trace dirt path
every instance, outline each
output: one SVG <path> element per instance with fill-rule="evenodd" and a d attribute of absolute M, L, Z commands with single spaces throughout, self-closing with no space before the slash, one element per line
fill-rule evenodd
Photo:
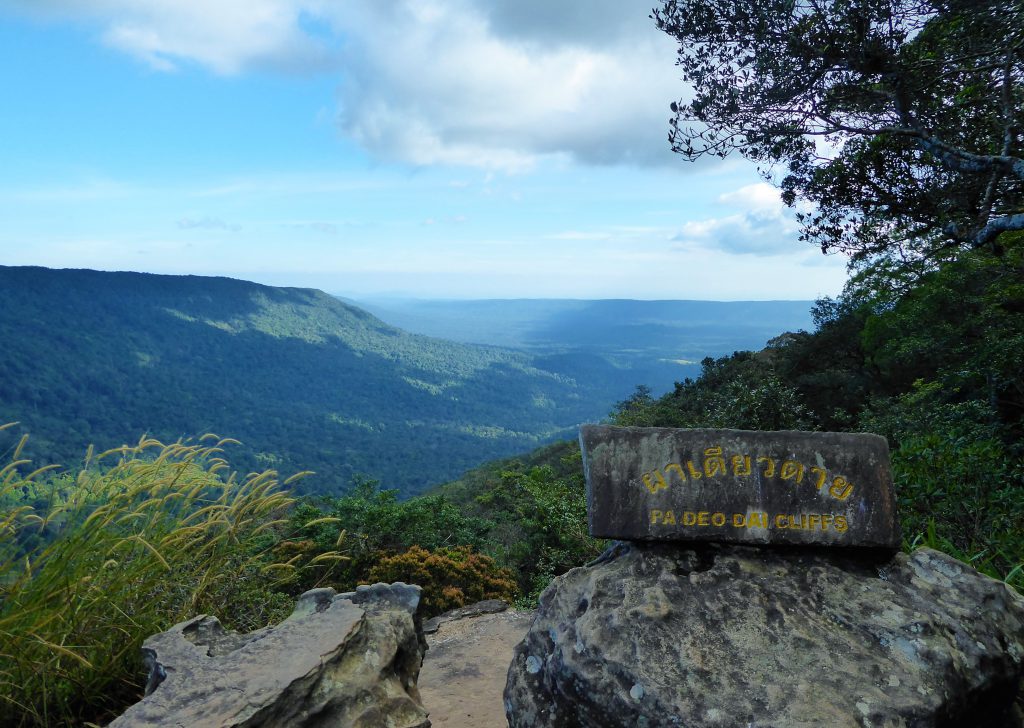
<path fill-rule="evenodd" d="M 533 617 L 533 613 L 511 610 L 443 623 L 436 633 L 427 636 L 429 647 L 418 680 L 422 700 L 434 728 L 503 728 L 507 726 L 502 697 L 513 649 L 523 638 Z"/>

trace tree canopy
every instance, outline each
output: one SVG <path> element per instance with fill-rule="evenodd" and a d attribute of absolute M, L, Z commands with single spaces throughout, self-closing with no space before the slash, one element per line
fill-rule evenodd
<path fill-rule="evenodd" d="M 679 41 L 678 62 L 693 89 L 692 100 L 674 103 L 669 136 L 673 150 L 692 160 L 710 155 L 723 157 L 735 151 L 760 164 L 763 173 L 780 184 L 787 205 L 807 204 L 798 214 L 803 225 L 802 237 L 823 249 L 853 253 L 855 260 L 884 256 L 906 261 L 944 259 L 970 248 L 990 247 L 998 252 L 1000 233 L 1024 229 L 1024 156 L 1020 140 L 1024 117 L 1024 3 L 1014 0 L 669 0 L 652 14 L 659 28 Z"/>

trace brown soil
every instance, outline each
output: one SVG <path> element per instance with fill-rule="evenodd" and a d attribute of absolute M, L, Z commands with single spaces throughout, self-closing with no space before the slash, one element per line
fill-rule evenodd
<path fill-rule="evenodd" d="M 514 646 L 524 638 L 534 613 L 511 610 L 442 623 L 437 632 L 427 636 L 429 648 L 425 656 L 418 683 L 422 700 L 434 728 L 501 728 L 507 726 L 503 704 L 503 692 Z"/>

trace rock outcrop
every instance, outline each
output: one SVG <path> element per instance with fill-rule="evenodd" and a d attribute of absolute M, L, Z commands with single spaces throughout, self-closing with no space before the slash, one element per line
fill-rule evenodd
<path fill-rule="evenodd" d="M 359 587 L 356 592 L 337 594 L 331 589 L 318 589 L 302 594 L 292 615 L 281 623 L 246 635 L 227 632 L 215 617 L 199 616 L 147 639 L 142 650 L 150 672 L 147 696 L 111 724 L 112 728 L 185 727 L 189 728 L 272 727 L 308 728 L 346 725 L 355 728 L 429 728 L 430 722 L 419 698 L 416 683 L 426 645 L 415 618 L 421 588 L 398 583 Z"/>
<path fill-rule="evenodd" d="M 1014 702 L 1024 676 L 1024 599 L 1004 584 L 988 578 L 955 559 L 929 549 L 873 559 L 839 550 L 778 550 L 709 544 L 641 545 L 620 543 L 594 564 L 573 570 L 555 580 L 542 596 L 535 622 L 513 656 L 505 692 L 505 709 L 512 728 L 596 726 L 774 727 L 811 726 L 845 727 L 1024 726 Z"/>

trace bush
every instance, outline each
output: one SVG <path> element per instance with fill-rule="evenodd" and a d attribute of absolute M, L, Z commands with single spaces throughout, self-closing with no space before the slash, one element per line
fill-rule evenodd
<path fill-rule="evenodd" d="M 509 551 L 523 582 L 523 605 L 533 606 L 542 591 L 546 588 L 553 578 L 594 559 L 604 550 L 607 542 L 589 536 L 586 501 L 580 452 L 577 447 L 569 457 L 578 464 L 578 473 L 559 479 L 551 466 L 536 466 L 525 472 L 506 472 L 502 474 L 502 488 L 515 499 L 520 521 L 529 534 L 527 540 L 513 546 Z"/>
<path fill-rule="evenodd" d="M 489 524 L 484 519 L 469 517 L 441 496 L 426 496 L 400 501 L 396 490 L 381 490 L 375 481 L 361 480 L 356 482 L 347 495 L 300 502 L 293 512 L 291 527 L 302 541 L 284 546 L 304 555 L 297 561 L 339 548 L 343 542 L 347 559 L 326 563 L 321 570 L 307 570 L 303 576 L 304 589 L 327 584 L 345 592 L 368 578 L 369 573 L 382 557 L 402 553 L 414 545 L 429 550 L 450 546 L 467 546 L 478 552 Z"/>
<path fill-rule="evenodd" d="M 199 612 L 217 614 L 230 626 L 249 629 L 286 616 L 293 601 L 275 587 L 292 577 L 295 567 L 273 561 L 270 551 L 291 499 L 281 491 L 273 470 L 248 476 L 243 481 L 219 476 L 229 468 L 219 454 L 226 440 L 201 445 L 164 445 L 149 438 L 89 460 L 73 482 L 53 483 L 57 492 L 44 509 L 25 501 L 46 488 L 38 479 L 45 469 L 21 476 L 26 461 L 18 459 L 26 438 L 22 438 L 10 463 L 0 471 L 0 726 L 50 726 L 108 720 L 141 695 L 139 650 L 143 639 Z M 96 462 L 117 460 L 104 470 Z"/>
<path fill-rule="evenodd" d="M 1019 462 L 1014 466 L 997 440 L 950 440 L 940 434 L 907 438 L 893 454 L 893 468 L 904 534 L 910 546 L 923 544 L 945 551 L 996 578 L 1003 579 L 1024 592 L 1024 531 L 1021 527 L 1021 516 L 1024 512 L 1024 469 Z"/>
<path fill-rule="evenodd" d="M 472 551 L 469 547 L 441 548 L 431 552 L 418 546 L 413 546 L 403 553 L 385 557 L 370 571 L 369 580 L 375 582 L 392 582 L 399 581 L 419 585 L 422 589 L 421 604 L 427 616 L 433 616 L 455 608 L 487 599 L 513 600 L 516 592 L 514 577 L 509 570 L 497 567 L 492 558 Z"/>
<path fill-rule="evenodd" d="M 520 594 L 519 605 L 525 608 L 535 606 L 537 597 L 554 577 L 592 560 L 604 550 L 607 542 L 590 537 L 587 522 L 587 509 L 580 447 L 578 442 L 567 441 L 545 446 L 524 457 L 489 463 L 464 475 L 462 479 L 438 489 L 447 497 L 451 497 L 475 522 L 488 525 L 481 551 L 493 557 L 499 565 L 510 569 L 515 576 Z M 640 397 L 648 396 L 640 389 Z"/>

